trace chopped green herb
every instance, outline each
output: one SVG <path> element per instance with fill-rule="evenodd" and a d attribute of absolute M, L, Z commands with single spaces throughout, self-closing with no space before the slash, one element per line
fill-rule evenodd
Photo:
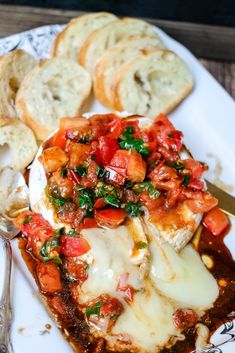
<path fill-rule="evenodd" d="M 136 217 L 140 216 L 143 212 L 141 208 L 141 205 L 139 204 L 127 203 L 124 208 L 126 212 L 127 212 L 130 217 Z"/>
<path fill-rule="evenodd" d="M 67 176 L 67 172 L 68 174 L 67 168 L 63 167 L 65 168 L 62 168 L 60 174 L 62 178 L 68 177 Z"/>
<path fill-rule="evenodd" d="M 119 143 L 119 145 L 122 149 L 131 150 L 129 149 L 134 149 L 139 153 L 144 156 L 147 156 L 149 153 L 149 149 L 145 146 L 144 145 L 144 141 L 141 139 L 136 139 L 134 140 L 124 140 Z"/>
<path fill-rule="evenodd" d="M 93 211 L 87 211 L 84 218 L 94 218 L 94 214 Z"/>
<path fill-rule="evenodd" d="M 147 247 L 148 245 L 146 242 L 140 241 L 136 243 L 137 248 L 139 249 L 143 249 Z"/>
<path fill-rule="evenodd" d="M 88 270 L 89 268 L 89 264 L 87 262 L 84 266 L 85 270 Z"/>
<path fill-rule="evenodd" d="M 185 177 L 184 178 L 182 184 L 183 186 L 187 186 L 189 184 L 190 180 L 190 176 L 187 174 L 183 176 Z"/>
<path fill-rule="evenodd" d="M 92 211 L 93 209 L 93 197 L 94 197 L 92 189 L 87 189 L 89 188 L 81 190 L 79 195 L 78 196 L 78 200 L 80 208 L 85 209 L 88 211 Z"/>
<path fill-rule="evenodd" d="M 98 302 L 92 306 L 88 306 L 86 309 L 86 315 L 89 319 L 89 316 L 93 315 L 97 315 L 97 316 L 99 315 L 102 303 L 103 302 Z"/>
<path fill-rule="evenodd" d="M 174 137 L 172 133 L 170 133 L 169 132 L 168 137 L 173 138 Z"/>
<path fill-rule="evenodd" d="M 61 198 L 50 196 L 50 200 L 55 206 L 60 207 L 60 206 L 64 206 L 67 201 L 66 199 L 62 198 Z"/>
<path fill-rule="evenodd" d="M 55 248 L 59 246 L 59 240 L 57 237 L 53 237 L 53 238 L 48 239 L 43 245 L 40 251 L 40 254 L 42 257 L 43 262 L 47 262 L 51 260 L 52 260 L 57 264 L 61 264 L 61 260 L 59 257 L 58 252 L 54 250 Z"/>
<path fill-rule="evenodd" d="M 80 175 L 82 177 L 87 175 L 87 170 L 88 168 L 84 166 L 80 165 L 78 166 L 73 170 Z"/>
<path fill-rule="evenodd" d="M 159 197 L 161 193 L 160 192 L 152 183 L 151 181 L 145 181 L 147 182 L 136 183 L 133 188 L 133 191 L 137 194 L 139 194 L 145 191 L 147 191 L 149 192 L 149 196 L 151 199 L 155 199 Z"/>
<path fill-rule="evenodd" d="M 32 216 L 29 215 L 25 217 L 23 221 L 23 225 L 25 225 L 29 224 L 32 219 Z"/>
<path fill-rule="evenodd" d="M 111 195 L 107 195 L 104 199 L 104 201 L 105 203 L 117 208 L 120 207 L 121 202 L 115 195 L 109 194 Z"/>
<path fill-rule="evenodd" d="M 127 139 L 128 140 L 133 139 L 134 129 L 134 127 L 132 126 L 127 126 L 120 136 L 118 137 L 123 140 Z"/>
<path fill-rule="evenodd" d="M 65 233 L 65 228 L 63 227 L 61 228 L 56 230 L 56 238 L 58 238 L 63 234 Z"/>
<path fill-rule="evenodd" d="M 184 164 L 182 162 L 178 161 L 170 163 L 169 162 L 169 166 L 175 168 L 177 170 L 183 170 L 184 168 Z"/>
<path fill-rule="evenodd" d="M 71 236 L 72 236 L 72 237 L 77 235 L 77 231 L 74 229 L 70 229 L 67 233 L 66 235 Z"/>
<path fill-rule="evenodd" d="M 108 173 L 110 173 L 104 169 L 103 169 L 98 166 L 97 165 L 96 172 L 96 173 L 99 179 L 103 179 L 108 177 Z"/>
<path fill-rule="evenodd" d="M 84 134 L 85 135 L 80 135 L 78 139 L 77 138 L 77 142 L 84 144 L 89 144 L 93 137 L 93 136 L 91 131 L 89 131 L 86 135 Z"/>
<path fill-rule="evenodd" d="M 126 181 L 124 186 L 126 189 L 131 188 L 133 187 L 134 183 L 131 181 Z"/>

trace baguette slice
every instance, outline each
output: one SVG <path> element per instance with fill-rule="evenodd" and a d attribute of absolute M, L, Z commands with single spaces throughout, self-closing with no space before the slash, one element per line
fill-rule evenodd
<path fill-rule="evenodd" d="M 193 86 L 193 78 L 186 65 L 175 53 L 168 50 L 156 49 L 158 50 L 146 52 L 140 57 L 135 58 L 122 66 L 116 75 L 116 82 L 114 86 L 114 108 L 120 111 L 127 110 L 135 114 L 144 115 L 153 118 L 162 113 L 168 113 L 176 107 L 190 92 Z"/>
<path fill-rule="evenodd" d="M 73 19 L 69 22 L 63 31 L 59 33 L 54 42 L 52 49 L 52 56 L 61 57 L 71 59 L 77 61 L 81 45 L 82 45 L 84 41 L 91 32 L 109 23 L 118 19 L 115 15 L 105 12 L 99 12 L 97 13 L 84 15 Z"/>
<path fill-rule="evenodd" d="M 120 42 L 114 46 L 108 49 L 102 56 L 95 67 L 93 81 L 94 79 L 94 90 L 96 98 L 104 105 L 109 107 L 113 107 L 113 102 L 114 100 L 112 87 L 115 81 L 115 75 L 119 68 L 130 60 L 137 56 L 142 55 L 143 51 L 147 49 L 151 50 L 158 48 L 165 48 L 163 43 L 157 34 L 154 36 L 140 35 L 124 37 Z"/>
<path fill-rule="evenodd" d="M 149 35 L 156 35 L 156 32 L 153 26 L 142 20 L 127 18 L 122 19 L 124 20 L 118 20 L 108 24 L 93 32 L 89 35 L 83 44 L 80 51 L 80 64 L 86 68 L 91 74 L 97 62 L 101 57 L 107 49 L 114 45 L 122 39 L 127 36 L 132 35 L 144 34 Z"/>
<path fill-rule="evenodd" d="M 58 127 L 60 118 L 65 117 L 73 117 L 79 114 L 84 102 L 90 93 L 92 84 L 89 73 L 82 67 L 74 61 L 60 58 L 51 58 L 53 59 L 44 60 L 38 63 L 36 67 L 26 76 L 18 92 L 16 100 L 16 106 L 20 119 L 30 126 L 39 140 L 45 139 L 48 135 Z"/>
<path fill-rule="evenodd" d="M 10 118 L 0 115 L 0 146 L 6 145 L 10 148 L 11 161 L 7 164 L 11 167 L 17 170 L 24 169 L 33 159 L 37 151 L 37 146 L 35 137 L 31 129 L 18 119 Z"/>
<path fill-rule="evenodd" d="M 35 59 L 31 55 L 20 49 L 18 49 L 1 57 L 0 64 L 0 114 L 14 118 L 18 117 L 15 108 L 15 97 L 18 89 L 22 81 L 25 76 L 33 67 L 36 63 Z"/>

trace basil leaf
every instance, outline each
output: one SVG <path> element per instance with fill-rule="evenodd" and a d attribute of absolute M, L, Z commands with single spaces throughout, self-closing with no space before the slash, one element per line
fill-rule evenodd
<path fill-rule="evenodd" d="M 141 205 L 139 204 L 127 203 L 124 208 L 127 213 L 130 217 L 136 217 L 140 216 L 143 212 L 141 208 Z"/>
<path fill-rule="evenodd" d="M 92 306 L 88 306 L 86 309 L 86 314 L 89 319 L 90 314 L 91 315 L 97 315 L 97 316 L 99 315 L 102 304 L 102 302 L 98 302 Z"/>
<path fill-rule="evenodd" d="M 67 172 L 68 174 L 67 167 L 66 169 L 65 167 L 61 169 L 60 176 L 63 178 L 67 177 Z"/>
<path fill-rule="evenodd" d="M 169 166 L 175 168 L 177 170 L 183 170 L 184 168 L 184 164 L 182 162 L 178 161 L 170 163 L 169 162 Z"/>
<path fill-rule="evenodd" d="M 120 136 L 119 137 L 120 139 L 125 140 L 125 139 L 128 140 L 133 139 L 134 129 L 134 127 L 132 126 L 127 126 Z"/>
<path fill-rule="evenodd" d="M 40 254 L 42 257 L 43 262 L 47 262 L 51 260 L 52 260 L 57 264 L 61 264 L 61 260 L 59 257 L 57 252 L 54 252 L 53 254 L 53 250 L 60 245 L 59 240 L 59 238 L 55 237 L 48 239 L 43 245 L 40 251 Z"/>
<path fill-rule="evenodd" d="M 67 232 L 66 236 L 67 235 L 72 237 L 77 235 L 77 231 L 75 229 L 71 229 Z"/>
<path fill-rule="evenodd" d="M 80 165 L 73 170 L 80 175 L 82 177 L 87 175 L 87 170 L 88 168 L 84 166 Z"/>
<path fill-rule="evenodd" d="M 184 178 L 182 184 L 183 186 L 187 186 L 189 184 L 190 180 L 190 176 L 187 174 L 183 176 L 185 177 Z"/>
<path fill-rule="evenodd" d="M 116 197 L 114 196 L 116 195 L 109 194 L 111 195 L 107 195 L 104 199 L 104 201 L 105 203 L 117 208 L 120 207 L 121 203 L 121 201 Z"/>
<path fill-rule="evenodd" d="M 29 224 L 32 219 L 32 216 L 29 215 L 25 217 L 23 221 L 23 225 L 25 225 Z"/>
<path fill-rule="evenodd" d="M 63 198 L 59 198 L 51 196 L 50 195 L 50 200 L 54 205 L 58 207 L 63 206 L 64 206 L 67 201 L 67 200 Z"/>
<path fill-rule="evenodd" d="M 56 238 L 58 238 L 63 234 L 65 233 L 65 227 L 63 227 L 61 228 L 56 230 Z"/>
<path fill-rule="evenodd" d="M 93 191 L 90 189 L 83 189 L 85 190 L 81 190 L 79 195 L 78 196 L 79 207 L 88 211 L 92 211 L 93 209 Z"/>
<path fill-rule="evenodd" d="M 134 149 L 139 153 L 142 155 L 146 156 L 150 153 L 149 152 L 148 148 L 144 146 L 144 141 L 141 139 L 136 139 L 134 140 L 124 140 L 119 143 L 119 145 L 122 149 L 131 150 L 129 149 Z"/>
<path fill-rule="evenodd" d="M 161 194 L 161 192 L 159 190 L 155 189 L 151 191 L 149 191 L 149 195 L 150 199 L 157 199 Z"/>

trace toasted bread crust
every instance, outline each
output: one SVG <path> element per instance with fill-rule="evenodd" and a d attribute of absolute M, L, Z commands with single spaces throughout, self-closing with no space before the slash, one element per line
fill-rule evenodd
<path fill-rule="evenodd" d="M 140 114 L 147 115 L 152 118 L 153 118 L 160 113 L 168 113 L 174 109 L 191 91 L 193 87 L 193 79 L 184 62 L 174 53 L 168 50 L 159 49 L 152 51 L 146 51 L 142 57 L 135 58 L 126 64 L 122 66 L 116 76 L 115 84 L 113 86 L 113 98 L 114 96 L 113 109 L 120 111 L 127 110 L 127 100 L 125 101 L 122 95 L 124 87 L 124 83 L 127 76 L 130 78 L 131 72 L 134 75 L 135 70 L 143 71 L 143 65 L 147 71 L 151 67 L 153 59 L 156 59 L 155 66 L 155 71 L 162 70 L 162 62 L 170 56 L 170 60 L 175 60 L 177 65 L 176 76 L 171 75 L 172 84 L 179 85 L 178 89 L 170 95 L 166 93 L 166 102 L 159 108 L 153 103 L 148 110 L 140 108 L 133 112 Z M 164 91 L 164 84 L 160 85 L 156 78 L 155 83 Z M 172 74 L 172 67 L 169 66 L 168 71 L 166 71 L 167 75 Z M 136 95 L 132 100 L 140 101 L 140 97 Z M 157 93 L 153 93 L 151 97 L 158 97 Z M 129 105 L 130 112 L 133 108 L 130 103 Z M 126 86 L 130 90 L 131 90 L 130 86 Z M 161 101 L 163 101 L 163 97 L 161 95 Z M 134 79 L 132 84 L 135 85 Z M 165 65 L 168 65 L 167 60 Z M 180 82 L 177 82 L 178 78 Z M 164 74 L 162 76 L 164 79 Z"/>
<path fill-rule="evenodd" d="M 19 87 L 22 81 L 25 76 L 33 67 L 36 64 L 35 59 L 31 55 L 20 49 L 18 49 L 1 57 L 0 64 L 0 114 L 6 115 L 13 118 L 17 118 L 17 114 L 15 108 L 15 97 Z"/>

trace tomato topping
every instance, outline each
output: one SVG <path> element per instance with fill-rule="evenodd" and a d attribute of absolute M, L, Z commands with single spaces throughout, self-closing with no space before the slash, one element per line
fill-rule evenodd
<path fill-rule="evenodd" d="M 68 169 L 68 177 L 72 182 L 73 180 L 76 184 L 80 184 L 81 179 L 79 175 L 73 170 L 72 169 Z"/>
<path fill-rule="evenodd" d="M 164 196 L 162 195 L 159 197 L 155 199 L 151 199 L 149 196 L 149 193 L 146 191 L 140 195 L 140 199 L 145 205 L 149 210 L 152 210 L 157 208 L 163 205 L 164 203 Z"/>
<path fill-rule="evenodd" d="M 208 192 L 204 192 L 196 191 L 197 192 L 192 192 L 191 195 L 192 199 L 186 200 L 186 203 L 193 213 L 204 213 L 209 211 L 216 206 L 217 206 L 218 202 L 218 200 Z"/>
<path fill-rule="evenodd" d="M 91 149 L 90 145 L 83 144 L 79 143 L 72 143 L 74 142 L 70 143 L 68 152 L 69 158 L 69 167 L 73 169 L 80 165 L 88 156 L 88 153 Z"/>
<path fill-rule="evenodd" d="M 81 226 L 83 229 L 92 228 L 97 228 L 98 226 L 96 220 L 93 218 L 84 218 Z"/>
<path fill-rule="evenodd" d="M 118 299 L 110 297 L 111 298 L 106 299 L 101 306 L 100 313 L 100 315 L 107 316 L 114 316 L 114 315 L 118 316 L 122 313 L 123 309 L 123 307 L 121 303 L 120 303 Z"/>
<path fill-rule="evenodd" d="M 79 282 L 83 282 L 87 280 L 88 276 L 86 265 L 83 261 L 77 261 L 79 260 L 72 258 L 74 257 L 65 257 L 64 261 L 63 262 L 64 267 L 66 270 L 69 277 L 73 280 L 78 280 Z"/>
<path fill-rule="evenodd" d="M 101 136 L 99 139 L 99 147 L 103 165 L 108 165 L 118 148 L 118 144 L 117 139 L 107 136 Z"/>
<path fill-rule="evenodd" d="M 214 235 L 217 236 L 218 236 L 224 233 L 228 227 L 229 227 L 230 223 L 228 216 L 218 208 L 213 208 L 205 215 L 202 222 L 205 228 Z"/>
<path fill-rule="evenodd" d="M 122 209 L 110 208 L 106 208 L 108 209 L 100 210 L 95 210 L 95 218 L 98 225 L 111 228 L 115 228 L 122 223 L 123 223 L 126 217 L 127 216 L 125 211 Z"/>
<path fill-rule="evenodd" d="M 124 297 L 125 301 L 129 303 L 133 302 L 133 298 L 135 291 L 135 290 L 132 286 L 127 283 L 128 281 L 129 273 L 122 273 L 118 281 L 117 288 L 118 291 L 124 292 Z"/>
<path fill-rule="evenodd" d="M 105 170 L 108 172 L 108 177 L 111 183 L 112 183 L 119 186 L 124 185 L 126 177 L 126 170 L 127 169 L 118 167 L 112 166 L 106 166 Z"/>
<path fill-rule="evenodd" d="M 63 301 L 63 299 L 59 296 L 53 296 L 52 298 L 48 298 L 47 300 L 49 299 L 51 305 L 55 311 L 61 315 L 66 315 L 66 306 Z"/>
<path fill-rule="evenodd" d="M 66 146 L 67 142 L 66 134 L 66 130 L 62 129 L 61 129 L 52 137 L 51 141 L 51 145 L 54 146 L 55 146 L 59 147 L 64 150 Z"/>
<path fill-rule="evenodd" d="M 126 170 L 127 178 L 128 179 L 134 182 L 140 182 L 144 180 L 146 172 L 146 164 L 145 162 L 139 153 L 134 150 L 117 150 L 117 151 L 114 155 L 110 163 L 111 167 L 115 167 L 122 168 Z"/>
<path fill-rule="evenodd" d="M 99 198 L 95 201 L 94 206 L 95 209 L 100 209 L 105 207 L 106 205 L 105 201 L 104 203 L 104 198 L 102 197 L 103 198 Z"/>
<path fill-rule="evenodd" d="M 62 290 L 63 288 L 58 267 L 55 263 L 51 262 L 46 263 L 38 262 L 36 266 L 36 271 L 37 277 L 41 291 L 48 293 L 46 292 L 53 293 Z"/>
<path fill-rule="evenodd" d="M 69 256 L 73 257 L 80 256 L 84 254 L 90 250 L 90 246 L 87 241 L 83 238 L 74 237 L 70 236 L 61 236 L 60 239 L 61 251 L 65 256 Z"/>
<path fill-rule="evenodd" d="M 47 173 L 48 172 L 53 172 L 62 167 L 65 166 L 69 159 L 65 152 L 59 147 L 55 146 L 54 147 L 50 147 L 44 150 L 39 158 L 38 157 L 39 160 L 43 165 Z"/>
<path fill-rule="evenodd" d="M 197 179 L 201 177 L 204 171 L 206 171 L 208 169 L 207 166 L 201 163 L 196 161 L 193 159 L 187 159 L 183 161 L 185 168 L 189 170 L 192 179 Z"/>

